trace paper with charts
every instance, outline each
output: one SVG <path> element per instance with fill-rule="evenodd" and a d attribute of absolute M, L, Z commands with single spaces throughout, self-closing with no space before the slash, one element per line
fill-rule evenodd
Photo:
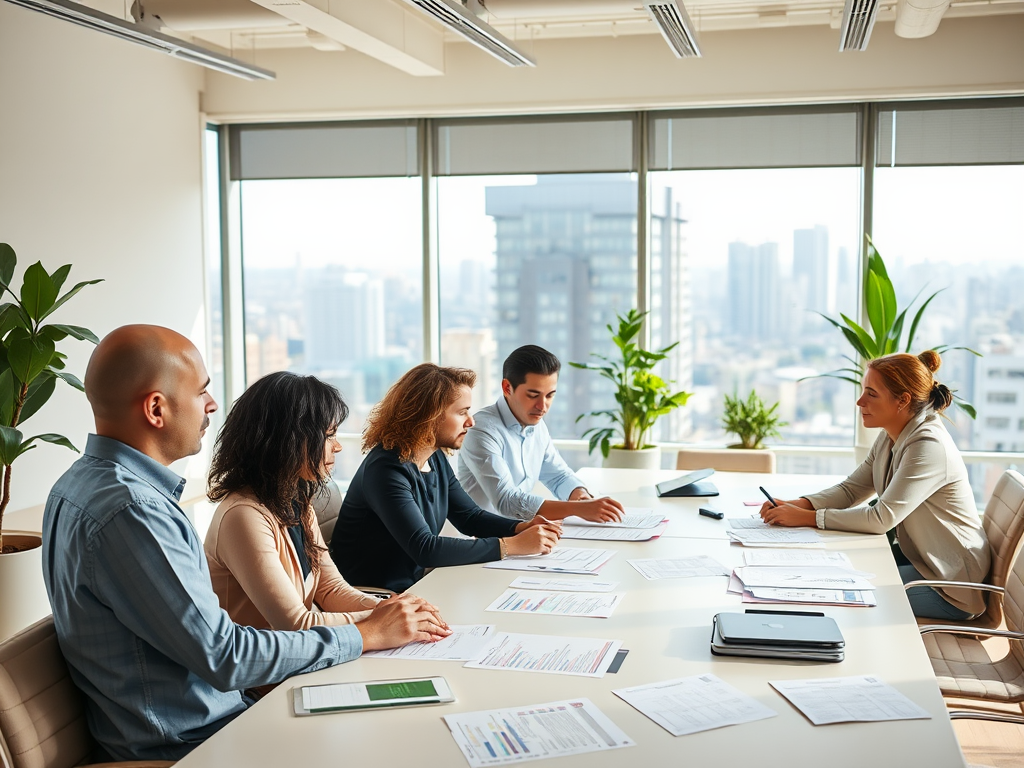
<path fill-rule="evenodd" d="M 636 745 L 631 739 L 586 698 L 506 709 L 446 715 L 444 720 L 457 744 L 472 768 L 499 765 L 607 750 Z"/>
<path fill-rule="evenodd" d="M 835 566 L 852 569 L 852 563 L 846 553 L 833 551 L 805 549 L 755 549 L 743 551 L 744 563 L 749 566 Z"/>
<path fill-rule="evenodd" d="M 741 596 L 743 603 L 797 603 L 804 604 L 872 607 L 878 604 L 874 596 L 874 590 L 812 589 L 761 587 L 746 587 L 734 570 L 731 576 L 727 591 Z"/>
<path fill-rule="evenodd" d="M 624 507 L 624 517 L 618 522 L 608 523 L 592 522 L 576 516 L 569 516 L 564 519 L 563 524 L 604 528 L 655 528 L 667 519 L 663 513 L 646 508 Z"/>
<path fill-rule="evenodd" d="M 682 578 L 712 576 L 729 576 L 729 571 L 716 560 L 706 555 L 697 555 L 682 558 L 644 559 L 628 560 L 630 565 L 648 580 L 655 580 L 671 578 Z"/>
<path fill-rule="evenodd" d="M 834 566 L 748 566 L 736 567 L 735 573 L 747 588 L 756 587 L 819 589 L 872 590 L 874 586 L 863 574 L 850 569 Z"/>
<path fill-rule="evenodd" d="M 485 610 L 489 611 L 598 618 L 608 618 L 624 596 L 620 593 L 582 593 L 508 589 Z"/>
<path fill-rule="evenodd" d="M 774 717 L 777 713 L 712 674 L 704 674 L 611 691 L 616 695 L 675 736 L 679 736 Z"/>
<path fill-rule="evenodd" d="M 917 719 L 931 719 L 931 715 L 904 695 L 874 676 L 852 676 L 831 678 L 778 681 L 768 683 L 787 699 L 815 725 L 820 725 L 845 722 L 866 722 Z"/>
<path fill-rule="evenodd" d="M 600 581 L 592 581 L 580 579 L 552 579 L 523 576 L 514 579 L 508 587 L 513 588 L 558 591 L 597 592 L 611 592 L 618 586 L 619 582 Z"/>
<path fill-rule="evenodd" d="M 668 523 L 662 523 L 652 528 L 630 528 L 611 526 L 562 525 L 561 539 L 592 540 L 617 541 L 648 541 L 660 537 L 667 528 Z"/>
<path fill-rule="evenodd" d="M 621 645 L 621 641 L 589 638 L 509 633 L 497 633 L 481 652 L 477 659 L 466 664 L 466 668 L 535 672 L 603 678 Z"/>
<path fill-rule="evenodd" d="M 510 556 L 502 560 L 485 563 L 484 568 L 563 573 L 596 574 L 616 553 L 612 550 L 571 548 L 567 547 L 557 547 L 548 555 L 534 555 Z"/>
<path fill-rule="evenodd" d="M 397 648 L 364 652 L 363 657 L 433 660 L 468 661 L 477 658 L 483 647 L 494 634 L 495 625 L 451 625 L 452 634 L 445 638 L 436 642 L 414 642 Z"/>

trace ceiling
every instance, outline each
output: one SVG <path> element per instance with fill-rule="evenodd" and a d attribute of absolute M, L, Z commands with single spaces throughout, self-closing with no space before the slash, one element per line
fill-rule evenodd
<path fill-rule="evenodd" d="M 325 52 L 354 49 L 416 76 L 444 76 L 443 46 L 463 40 L 402 0 L 136 0 L 142 3 L 142 19 L 161 31 L 235 55 L 267 48 L 307 48 Z M 638 0 L 465 0 L 477 15 L 518 46 L 528 48 L 531 40 L 559 38 L 658 35 L 658 31 Z M 697 37 L 706 31 L 818 25 L 834 28 L 838 45 L 844 0 L 684 0 Z M 902 4 L 935 9 L 943 18 L 1024 13 L 1024 0 L 954 0 L 945 8 L 947 0 L 879 0 L 878 22 L 893 22 Z M 82 4 L 131 21 L 131 0 L 87 0 Z M 714 56 L 713 46 L 705 46 L 704 56 Z"/>

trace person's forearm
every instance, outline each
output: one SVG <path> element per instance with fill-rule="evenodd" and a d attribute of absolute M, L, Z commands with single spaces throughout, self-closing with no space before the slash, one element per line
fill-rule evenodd
<path fill-rule="evenodd" d="M 548 520 L 562 520 L 575 514 L 578 507 L 575 501 L 544 500 L 537 512 Z"/>

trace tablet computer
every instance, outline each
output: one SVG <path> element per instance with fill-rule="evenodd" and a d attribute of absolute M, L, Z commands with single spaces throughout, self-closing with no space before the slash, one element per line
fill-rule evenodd
<path fill-rule="evenodd" d="M 800 615 L 788 613 L 719 613 L 717 617 L 718 631 L 725 644 L 768 646 L 779 645 L 820 649 L 839 649 L 845 646 L 844 638 L 834 619 L 826 616 Z"/>
<path fill-rule="evenodd" d="M 293 689 L 293 701 L 294 713 L 299 716 L 374 709 L 406 707 L 446 703 L 456 701 L 444 677 L 423 678 L 411 678 L 297 687 Z"/>
<path fill-rule="evenodd" d="M 658 497 L 703 497 L 720 495 L 718 490 L 711 482 L 699 482 L 715 473 L 713 469 L 703 469 L 690 472 L 672 480 L 665 481 L 655 486 Z"/>

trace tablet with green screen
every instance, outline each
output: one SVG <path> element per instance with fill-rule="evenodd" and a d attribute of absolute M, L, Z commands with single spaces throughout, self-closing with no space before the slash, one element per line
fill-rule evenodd
<path fill-rule="evenodd" d="M 383 708 L 404 707 L 448 703 L 455 700 L 444 677 L 431 677 L 359 682 L 297 687 L 293 689 L 294 713 L 299 716 Z"/>

